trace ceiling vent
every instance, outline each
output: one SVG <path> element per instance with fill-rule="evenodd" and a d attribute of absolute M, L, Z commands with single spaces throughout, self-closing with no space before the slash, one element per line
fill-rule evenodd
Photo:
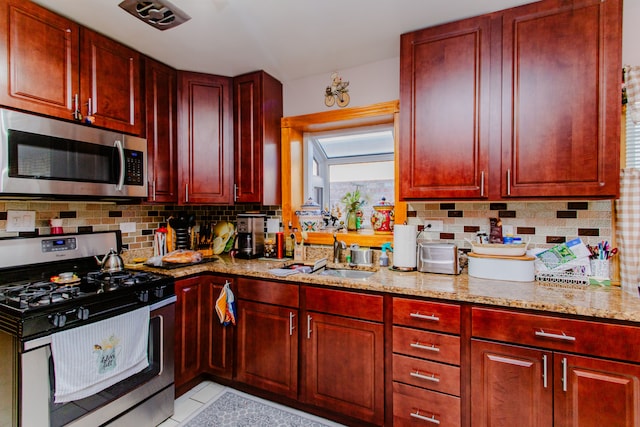
<path fill-rule="evenodd" d="M 124 0 L 118 6 L 144 22 L 160 30 L 165 30 L 179 25 L 191 19 L 191 17 L 182 11 L 167 0 L 144 1 L 140 0 Z"/>

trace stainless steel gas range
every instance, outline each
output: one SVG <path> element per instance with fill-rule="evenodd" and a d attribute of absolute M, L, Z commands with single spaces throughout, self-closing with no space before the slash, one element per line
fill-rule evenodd
<path fill-rule="evenodd" d="M 98 233 L 0 239 L 0 353 L 2 357 L 0 374 L 0 425 L 29 427 L 34 426 L 79 426 L 120 425 L 155 426 L 173 414 L 174 390 L 174 309 L 176 300 L 173 277 L 126 270 L 103 273 L 93 256 L 101 256 L 113 249 L 121 250 L 120 231 Z M 82 333 L 83 329 L 101 330 L 102 326 L 138 311 L 148 310 L 148 317 L 144 317 L 144 335 L 139 340 L 147 351 L 144 367 L 116 383 L 87 397 L 56 403 L 56 370 L 66 361 L 52 355 L 52 343 L 57 337 L 70 331 Z"/>

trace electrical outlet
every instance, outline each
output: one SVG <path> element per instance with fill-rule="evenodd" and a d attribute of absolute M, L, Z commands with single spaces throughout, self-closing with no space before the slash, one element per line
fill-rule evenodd
<path fill-rule="evenodd" d="M 124 222 L 119 224 L 121 232 L 126 233 L 135 232 L 136 230 L 136 223 L 134 222 Z"/>
<path fill-rule="evenodd" d="M 443 221 L 439 220 L 425 220 L 424 223 L 424 227 L 425 231 L 427 231 L 442 232 L 444 229 L 443 225 Z"/>

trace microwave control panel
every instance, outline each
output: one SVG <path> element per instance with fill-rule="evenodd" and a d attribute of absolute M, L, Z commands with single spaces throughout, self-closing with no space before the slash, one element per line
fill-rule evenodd
<path fill-rule="evenodd" d="M 125 149 L 125 178 L 124 185 L 144 185 L 144 164 L 143 166 L 144 157 L 143 153 L 139 151 Z"/>

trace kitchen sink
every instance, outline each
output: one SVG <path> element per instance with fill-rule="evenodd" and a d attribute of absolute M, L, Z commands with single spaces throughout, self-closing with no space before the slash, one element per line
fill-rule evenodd
<path fill-rule="evenodd" d="M 359 270 L 344 268 L 326 268 L 315 274 L 323 276 L 328 276 L 344 278 L 355 279 L 364 279 L 376 273 L 372 271 Z"/>

